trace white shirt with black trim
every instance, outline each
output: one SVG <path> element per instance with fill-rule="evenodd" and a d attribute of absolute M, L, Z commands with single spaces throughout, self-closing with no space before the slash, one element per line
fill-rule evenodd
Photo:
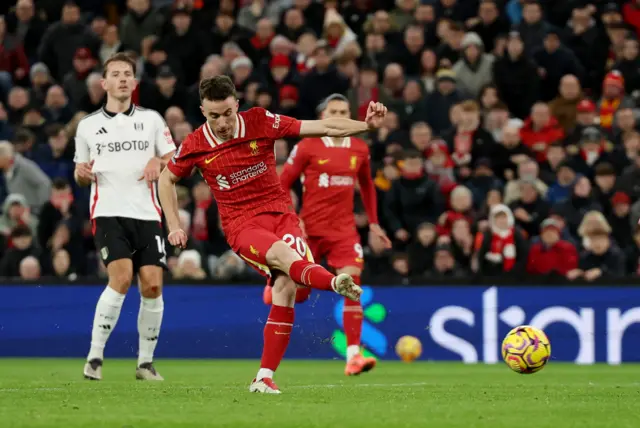
<path fill-rule="evenodd" d="M 98 217 L 124 217 L 142 220 L 161 221 L 161 211 L 154 185 L 150 187 L 145 180 L 139 180 L 149 160 L 156 156 L 161 157 L 175 150 L 175 145 L 168 127 L 158 112 L 132 105 L 126 112 L 115 114 L 107 111 L 103 108 L 83 118 L 78 125 L 75 140 L 75 152 L 74 161 L 79 164 L 94 161 L 93 170 L 96 179 L 91 188 L 90 211 L 91 219 Z"/>

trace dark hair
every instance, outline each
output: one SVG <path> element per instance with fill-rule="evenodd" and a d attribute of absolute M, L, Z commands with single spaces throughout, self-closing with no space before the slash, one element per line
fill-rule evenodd
<path fill-rule="evenodd" d="M 35 142 L 36 138 L 37 138 L 35 134 L 30 130 L 26 128 L 18 128 L 15 132 L 12 142 L 15 144 L 24 143 L 31 141 Z"/>
<path fill-rule="evenodd" d="M 32 237 L 33 235 L 29 226 L 25 225 L 17 225 L 11 230 L 10 235 L 12 239 L 16 238 L 25 237 Z"/>
<path fill-rule="evenodd" d="M 63 190 L 69 188 L 70 186 L 69 182 L 65 179 L 60 177 L 56 177 L 52 182 L 52 188 L 58 190 Z"/>
<path fill-rule="evenodd" d="M 120 52 L 113 55 L 104 62 L 103 67 L 103 77 L 106 77 L 107 70 L 109 65 L 114 62 L 123 62 L 128 64 L 131 66 L 134 76 L 136 73 L 137 69 L 135 61 L 131 57 L 125 53 Z"/>
<path fill-rule="evenodd" d="M 405 151 L 404 151 L 402 159 L 404 160 L 411 159 L 422 159 L 423 157 L 421 153 L 417 150 L 413 149 L 409 149 Z"/>
<path fill-rule="evenodd" d="M 231 96 L 237 98 L 236 88 L 231 79 L 225 75 L 222 75 L 202 80 L 199 85 L 199 91 L 200 101 L 206 100 L 215 101 L 222 101 Z"/>
<path fill-rule="evenodd" d="M 616 175 L 616 171 L 612 164 L 611 164 L 607 162 L 603 162 L 603 163 L 598 164 L 595 169 L 595 175 L 598 176 L 614 176 Z"/>
<path fill-rule="evenodd" d="M 65 129 L 64 125 L 58 123 L 54 123 L 45 127 L 45 133 L 49 138 L 54 137 L 56 137 L 61 131 Z"/>

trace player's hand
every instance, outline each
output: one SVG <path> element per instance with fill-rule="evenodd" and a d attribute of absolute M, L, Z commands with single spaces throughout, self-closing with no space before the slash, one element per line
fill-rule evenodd
<path fill-rule="evenodd" d="M 159 158 L 155 157 L 150 159 L 145 168 L 142 176 L 137 180 L 140 181 L 145 180 L 150 184 L 158 180 L 161 172 L 161 162 Z"/>
<path fill-rule="evenodd" d="M 186 233 L 181 229 L 177 229 L 177 230 L 170 232 L 168 236 L 168 239 L 171 245 L 179 247 L 184 249 L 186 246 L 188 238 Z"/>
<path fill-rule="evenodd" d="M 572 280 L 574 280 L 578 278 L 583 275 L 583 271 L 579 269 L 571 269 L 566 275 L 567 279 Z"/>
<path fill-rule="evenodd" d="M 371 101 L 368 106 L 365 121 L 370 129 L 379 129 L 382 125 L 385 117 L 387 113 L 387 109 L 382 103 L 376 102 Z"/>
<path fill-rule="evenodd" d="M 599 278 L 602 274 L 602 270 L 598 268 L 594 268 L 589 270 L 584 273 L 584 278 L 588 281 L 592 281 Z"/>
<path fill-rule="evenodd" d="M 90 161 L 92 162 L 86 163 L 80 163 L 76 164 L 75 171 L 77 178 L 82 181 L 86 183 L 90 183 L 96 180 L 92 170 L 95 160 Z"/>
<path fill-rule="evenodd" d="M 377 224 L 371 224 L 369 227 L 370 232 L 377 238 L 381 241 L 385 249 L 389 249 L 393 246 L 390 240 L 387 236 L 385 231 Z"/>

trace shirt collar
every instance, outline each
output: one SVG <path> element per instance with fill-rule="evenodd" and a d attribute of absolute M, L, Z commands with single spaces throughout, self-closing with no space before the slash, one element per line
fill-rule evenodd
<path fill-rule="evenodd" d="M 114 117 L 119 113 L 109 111 L 106 109 L 106 105 L 101 108 L 102 113 L 108 118 L 112 118 Z M 131 117 L 135 109 L 135 106 L 132 102 L 129 107 L 123 112 L 121 113 Z"/>

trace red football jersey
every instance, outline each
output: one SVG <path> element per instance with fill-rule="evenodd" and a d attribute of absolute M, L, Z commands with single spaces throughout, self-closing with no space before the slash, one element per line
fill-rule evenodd
<path fill-rule="evenodd" d="M 262 108 L 253 108 L 237 114 L 237 125 L 233 139 L 223 142 L 216 138 L 210 127 L 206 122 L 183 141 L 175 155 L 167 166 L 172 173 L 179 177 L 189 177 L 195 167 L 199 168 L 213 194 L 218 206 L 224 232 L 228 237 L 247 220 L 260 213 L 267 212 L 283 213 L 292 211 L 289 195 L 282 189 L 276 169 L 274 145 L 276 139 L 300 136 L 300 121 L 286 116 L 273 114 Z"/>
<path fill-rule="evenodd" d="M 356 233 L 354 213 L 354 196 L 356 180 L 360 185 L 361 194 L 370 223 L 378 224 L 375 186 L 372 179 L 369 156 L 369 148 L 365 142 L 357 138 L 347 137 L 342 145 L 336 147 L 330 137 L 303 139 L 295 146 L 281 174 L 281 181 L 284 189 L 289 190 L 296 179 L 300 176 L 303 186 L 303 200 L 300 215 L 305 224 L 305 229 L 308 236 L 343 236 Z"/>

